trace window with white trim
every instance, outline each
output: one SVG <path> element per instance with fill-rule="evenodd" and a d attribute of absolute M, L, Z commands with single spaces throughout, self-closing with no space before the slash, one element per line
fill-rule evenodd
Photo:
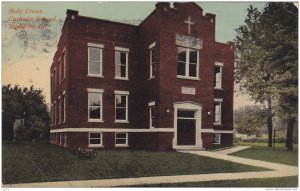
<path fill-rule="evenodd" d="M 61 117 L 62 108 L 61 105 L 61 97 L 59 97 L 58 100 L 58 124 L 60 124 L 62 122 Z"/>
<path fill-rule="evenodd" d="M 65 101 L 66 97 L 65 99 L 65 94 L 62 95 L 61 104 L 61 121 L 62 123 L 65 122 Z"/>
<path fill-rule="evenodd" d="M 54 114 L 53 121 L 54 126 L 56 123 L 56 102 L 54 102 L 53 107 L 53 116 Z"/>
<path fill-rule="evenodd" d="M 153 102 L 155 101 L 151 102 L 148 104 L 149 108 L 149 124 L 150 128 L 154 128 L 155 126 L 155 122 L 156 124 L 155 119 L 155 102 Z"/>
<path fill-rule="evenodd" d="M 221 124 L 221 102 L 216 102 L 215 100 L 214 105 L 214 124 Z"/>
<path fill-rule="evenodd" d="M 156 58 L 157 60 L 156 55 L 156 50 L 155 43 L 154 43 L 152 44 L 151 44 L 149 48 L 150 48 L 150 79 L 151 79 L 155 78 L 156 72 L 156 62 L 157 64 Z"/>
<path fill-rule="evenodd" d="M 128 78 L 128 55 L 129 49 L 117 47 L 115 47 L 115 79 L 123 79 L 127 80 Z"/>
<path fill-rule="evenodd" d="M 102 133 L 89 133 L 89 146 L 102 146 Z"/>
<path fill-rule="evenodd" d="M 66 148 L 67 144 L 67 133 L 65 133 L 64 136 L 64 145 Z"/>
<path fill-rule="evenodd" d="M 188 48 L 182 47 L 178 47 L 178 59 L 177 72 L 177 76 L 178 78 L 197 79 L 199 78 L 199 51 L 195 49 Z"/>
<path fill-rule="evenodd" d="M 91 122 L 102 122 L 103 120 L 102 115 L 103 117 L 102 110 L 103 106 L 102 102 L 102 98 L 103 90 L 99 89 L 88 89 L 88 121 Z"/>
<path fill-rule="evenodd" d="M 56 68 L 54 68 L 53 74 L 53 78 L 54 82 L 53 80 L 53 87 L 55 91 L 57 87 L 56 84 L 57 79 L 56 72 Z M 54 92 L 54 91 L 53 90 L 53 92 Z"/>
<path fill-rule="evenodd" d="M 116 133 L 115 136 L 115 145 L 118 146 L 128 146 L 128 133 Z"/>
<path fill-rule="evenodd" d="M 59 133 L 59 145 L 62 145 L 62 133 Z"/>
<path fill-rule="evenodd" d="M 63 141 L 65 141 L 64 137 L 65 133 L 61 133 L 61 145 L 64 146 L 65 144 L 65 142 Z"/>
<path fill-rule="evenodd" d="M 214 88 L 217 89 L 222 89 L 222 69 L 223 63 L 216 62 L 215 64 L 214 73 Z"/>
<path fill-rule="evenodd" d="M 128 97 L 129 93 L 124 91 L 125 92 L 119 91 L 115 91 L 115 122 L 128 122 Z"/>
<path fill-rule="evenodd" d="M 221 134 L 220 133 L 217 133 L 213 134 L 213 144 L 221 144 Z"/>
<path fill-rule="evenodd" d="M 60 60 L 58 63 L 56 75 L 57 75 L 56 80 L 56 88 L 58 88 L 60 83 Z"/>
<path fill-rule="evenodd" d="M 102 77 L 102 57 L 103 57 L 102 55 L 103 47 L 105 46 L 98 44 L 88 43 L 88 76 Z"/>
<path fill-rule="evenodd" d="M 66 52 L 64 49 L 62 56 L 61 63 L 62 61 L 61 68 L 62 66 L 61 72 L 62 70 L 61 74 L 62 72 L 62 80 L 64 80 L 66 75 Z"/>
<path fill-rule="evenodd" d="M 62 73 L 61 62 L 59 59 L 58 66 L 58 84 L 60 84 L 62 80 Z"/>
<path fill-rule="evenodd" d="M 54 117 L 53 114 L 53 104 L 51 104 L 51 125 L 52 127 L 54 123 L 53 118 Z"/>

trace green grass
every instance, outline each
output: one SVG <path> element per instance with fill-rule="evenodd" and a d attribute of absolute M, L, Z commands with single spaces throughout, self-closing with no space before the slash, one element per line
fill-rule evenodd
<path fill-rule="evenodd" d="M 184 153 L 168 152 L 154 152 L 144 151 L 122 150 L 107 150 L 97 151 L 95 160 L 81 160 L 75 155 L 68 150 L 52 145 L 47 142 L 39 142 L 33 143 L 25 142 L 15 143 L 3 142 L 2 153 L 2 179 L 4 184 L 55 181 L 78 180 L 117 178 L 154 176 L 173 175 L 198 174 L 228 172 L 259 171 L 267 169 L 239 164 L 221 160 Z"/>
<path fill-rule="evenodd" d="M 276 144 L 276 145 L 275 149 L 271 148 L 267 148 L 267 143 L 239 143 L 240 145 L 251 146 L 253 146 L 251 148 L 234 153 L 233 153 L 229 155 L 236 156 L 246 158 L 261 160 L 271 162 L 290 165 L 297 166 L 298 166 L 298 146 L 296 145 L 294 146 L 294 150 L 292 151 L 288 151 L 284 148 L 284 144 Z"/>
<path fill-rule="evenodd" d="M 136 187 L 274 187 L 298 187 L 298 176 L 291 176 L 293 177 L 273 178 L 255 179 L 235 180 L 219 181 L 199 182 L 176 183 L 170 184 L 159 184 L 145 185 L 133 186 Z"/>

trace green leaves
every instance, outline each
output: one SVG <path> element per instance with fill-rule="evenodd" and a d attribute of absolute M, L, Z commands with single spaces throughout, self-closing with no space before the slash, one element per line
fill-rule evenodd
<path fill-rule="evenodd" d="M 29 88 L 22 88 L 16 84 L 13 88 L 10 84 L 2 86 L 2 112 L 5 117 L 4 121 L 2 124 L 4 129 L 12 129 L 12 126 L 15 119 L 20 118 L 25 119 L 25 130 L 30 134 L 34 134 L 32 132 L 42 132 L 41 136 L 42 135 L 45 139 L 49 134 L 50 117 L 48 111 L 47 105 L 46 105 L 42 89 L 36 89 L 32 86 Z M 8 130 L 9 135 L 4 134 L 4 136 L 10 136 L 6 139 L 11 139 L 11 130 Z M 30 139 L 31 135 L 23 137 L 26 139 Z"/>

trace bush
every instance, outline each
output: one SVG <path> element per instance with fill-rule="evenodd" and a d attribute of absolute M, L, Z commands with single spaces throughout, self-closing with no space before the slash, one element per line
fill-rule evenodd
<path fill-rule="evenodd" d="M 73 148 L 72 147 L 71 152 L 79 156 L 80 159 L 94 159 L 96 155 L 96 153 L 93 149 L 78 147 L 80 148 Z"/>
<path fill-rule="evenodd" d="M 268 139 L 266 138 L 254 138 L 250 139 L 244 139 L 240 141 L 251 143 L 268 143 Z M 282 137 L 276 137 L 275 139 L 275 143 L 285 143 L 285 141 L 286 139 Z M 274 141 L 273 138 L 272 141 Z"/>

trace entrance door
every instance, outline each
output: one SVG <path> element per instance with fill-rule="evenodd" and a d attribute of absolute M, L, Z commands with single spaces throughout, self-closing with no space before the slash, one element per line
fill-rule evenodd
<path fill-rule="evenodd" d="M 195 145 L 196 143 L 196 117 L 195 115 L 196 111 L 192 110 L 184 110 L 178 109 L 177 112 L 177 145 Z"/>

